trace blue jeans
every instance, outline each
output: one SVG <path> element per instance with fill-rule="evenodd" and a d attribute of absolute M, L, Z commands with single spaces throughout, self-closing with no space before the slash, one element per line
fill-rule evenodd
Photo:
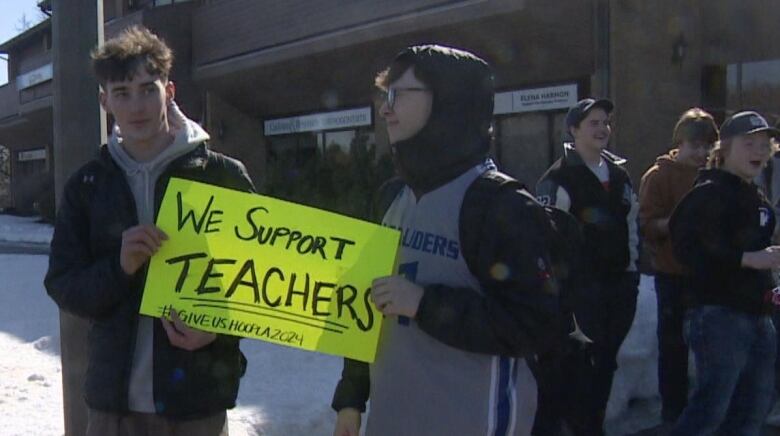
<path fill-rule="evenodd" d="M 774 370 L 776 350 L 776 333 L 770 317 L 752 315 L 721 306 L 708 305 L 694 308 L 687 312 L 685 322 L 685 337 L 694 355 L 697 376 L 694 391 L 687 406 L 671 432 L 672 436 L 712 435 L 717 431 L 721 434 L 732 436 L 758 436 L 771 405 L 774 389 Z"/>
<path fill-rule="evenodd" d="M 655 287 L 657 299 L 657 332 L 659 352 L 658 371 L 659 392 L 662 400 L 662 417 L 665 422 L 675 422 L 679 417 L 686 406 L 688 397 L 688 348 L 683 337 L 683 326 L 686 308 L 685 293 L 690 292 L 687 288 L 686 276 L 655 273 Z"/>
<path fill-rule="evenodd" d="M 775 388 L 776 398 L 780 398 L 780 334 L 778 334 L 777 349 L 777 354 L 775 364 Z M 773 317 L 773 321 L 775 328 L 776 332 L 780 331 L 780 311 L 776 311 Z"/>

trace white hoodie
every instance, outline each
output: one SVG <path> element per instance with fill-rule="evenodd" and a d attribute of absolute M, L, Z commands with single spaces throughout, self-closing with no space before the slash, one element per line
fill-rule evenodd
<path fill-rule="evenodd" d="M 209 135 L 196 123 L 185 116 L 172 101 L 168 108 L 168 122 L 174 137 L 173 142 L 150 161 L 137 163 L 127 152 L 122 145 L 122 135 L 117 125 L 108 141 L 108 149 L 113 159 L 124 172 L 134 198 L 139 224 L 152 224 L 155 216 L 154 203 L 155 186 L 158 178 L 173 160 L 193 150 L 199 145 L 209 139 Z M 139 320 L 129 386 L 129 408 L 134 411 L 148 413 L 156 413 L 153 395 L 153 318 L 139 315 Z"/>

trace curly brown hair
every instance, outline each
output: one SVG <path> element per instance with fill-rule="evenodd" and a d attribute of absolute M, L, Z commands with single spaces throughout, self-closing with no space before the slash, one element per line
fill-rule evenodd
<path fill-rule="evenodd" d="M 174 58 L 172 50 L 163 40 L 143 26 L 133 26 L 124 30 L 116 37 L 108 40 L 103 44 L 95 48 L 91 54 L 93 70 L 99 82 L 103 87 L 108 82 L 115 82 L 131 80 L 139 65 L 143 65 L 150 75 L 158 75 L 163 81 L 167 81 Z"/>

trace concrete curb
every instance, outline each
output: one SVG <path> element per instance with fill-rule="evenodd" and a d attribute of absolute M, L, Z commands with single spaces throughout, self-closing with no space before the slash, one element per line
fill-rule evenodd
<path fill-rule="evenodd" d="M 0 240 L 0 253 L 5 254 L 20 254 L 43 255 L 48 255 L 50 252 L 50 248 L 49 244 L 45 243 L 22 242 L 12 241 L 4 241 Z"/>

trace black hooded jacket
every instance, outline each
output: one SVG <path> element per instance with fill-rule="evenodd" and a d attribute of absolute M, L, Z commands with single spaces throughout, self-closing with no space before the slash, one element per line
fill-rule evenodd
<path fill-rule="evenodd" d="M 757 186 L 723 170 L 701 170 L 693 189 L 681 201 L 674 210 L 669 223 L 674 253 L 676 257 L 689 271 L 692 276 L 691 284 L 695 305 L 721 305 L 752 314 L 765 314 L 771 311 L 771 291 L 775 286 L 771 271 L 746 268 L 741 265 L 743 253 L 761 250 L 771 245 L 771 240 L 775 224 L 775 216 L 771 206 Z"/>
<path fill-rule="evenodd" d="M 411 187 L 418 196 L 442 185 L 485 160 L 488 154 L 494 103 L 493 76 L 488 63 L 466 52 L 434 45 L 424 45 L 409 48 L 398 55 L 395 62 L 409 62 L 421 76 L 436 78 L 428 85 L 432 89 L 433 102 L 430 116 L 425 126 L 414 137 L 391 144 L 396 170 L 405 183 Z"/>
<path fill-rule="evenodd" d="M 634 217 L 630 215 L 634 195 L 630 178 L 626 170 L 621 165 L 626 161 L 610 153 L 601 152 L 609 172 L 609 189 L 605 189 L 593 173 L 584 162 L 574 147 L 564 144 L 564 156 L 555 162 L 540 179 L 536 188 L 537 197 L 542 204 L 554 206 L 556 202 L 556 194 L 559 187 L 563 188 L 569 196 L 571 203 L 568 212 L 575 216 L 582 224 L 584 251 L 590 254 L 586 258 L 589 270 L 594 274 L 594 278 L 599 279 L 633 270 L 631 250 L 634 243 L 638 243 L 638 235 L 634 234 L 636 241 L 631 240 L 632 233 L 637 231 L 629 225 Z"/>
<path fill-rule="evenodd" d="M 105 145 L 98 156 L 71 176 L 66 184 L 57 216 L 45 284 L 48 293 L 61 309 L 91 321 L 88 336 L 88 367 L 85 386 L 86 403 L 93 409 L 117 413 L 128 411 L 128 390 L 145 268 L 129 277 L 121 268 L 119 258 L 123 231 L 138 224 L 134 200 L 123 171 L 114 163 Z M 188 418 L 203 417 L 234 406 L 240 379 L 245 369 L 246 362 L 239 349 L 239 338 L 220 334 L 214 342 L 196 351 L 188 351 L 171 346 L 159 320 L 154 323 L 154 396 L 157 413 L 174 418 Z M 155 190 L 155 210 L 158 210 L 169 179 L 178 177 L 245 191 L 255 191 L 242 163 L 209 150 L 203 145 L 173 161 L 159 178 Z"/>
<path fill-rule="evenodd" d="M 435 284 L 426 286 L 416 316 L 417 325 L 431 337 L 450 346 L 475 353 L 520 357 L 530 356 L 557 334 L 554 327 L 559 312 L 557 286 L 550 277 L 539 273 L 538 259 L 549 259 L 542 228 L 549 224 L 544 209 L 523 189 L 491 189 L 491 178 L 496 178 L 495 171 L 487 171 L 468 188 L 460 210 L 451 211 L 459 215 L 461 250 L 473 275 L 477 278 L 485 297 L 467 288 L 455 288 Z M 393 144 L 395 166 L 402 180 L 395 184 L 387 184 L 381 189 L 374 219 L 380 222 L 392 200 L 404 185 L 410 186 L 418 199 L 486 160 L 489 146 L 493 104 L 492 73 L 485 62 L 468 53 L 437 46 L 417 46 L 403 51 L 396 59 L 411 59 L 410 63 L 437 79 L 430 85 L 433 90 L 433 108 L 427 124 L 412 138 Z M 345 366 L 333 397 L 332 407 L 337 411 L 348 407 L 364 411 L 370 388 L 369 364 L 345 359 Z M 497 279 L 491 268 L 503 263 L 512 274 L 505 278 Z"/>

